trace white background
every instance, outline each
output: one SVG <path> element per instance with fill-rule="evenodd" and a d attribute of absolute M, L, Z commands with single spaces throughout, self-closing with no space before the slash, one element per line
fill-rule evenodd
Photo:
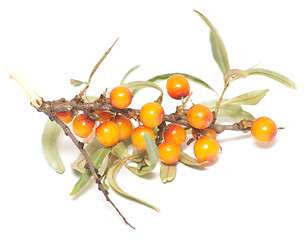
<path fill-rule="evenodd" d="M 306 194 L 307 174 L 305 110 L 306 106 L 306 17 L 304 1 L 238 1 L 54 1 L 10 1 L 1 1 L 0 9 L 1 109 L 1 195 L 0 199 L 1 239 L 121 239 L 184 239 L 307 239 L 307 198 Z M 144 80 L 159 74 L 178 71 L 192 74 L 203 79 L 220 92 L 222 88 L 222 76 L 211 54 L 208 26 L 192 10 L 197 9 L 209 18 L 218 30 L 227 48 L 231 68 L 247 69 L 255 65 L 277 71 L 291 78 L 300 88 L 295 91 L 265 77 L 251 77 L 237 81 L 229 88 L 226 97 L 232 97 L 256 89 L 271 89 L 259 105 L 246 107 L 254 116 L 268 116 L 285 129 L 279 132 L 275 142 L 267 146 L 258 145 L 248 134 L 230 132 L 221 134 L 218 139 L 223 148 L 217 164 L 201 171 L 179 164 L 176 180 L 168 184 L 161 184 L 158 173 L 158 165 L 151 177 L 140 178 L 123 169 L 118 177 L 119 184 L 124 190 L 161 208 L 160 213 L 121 197 L 110 189 L 110 196 L 136 230 L 132 230 L 125 224 L 92 183 L 81 195 L 73 198 L 69 194 L 79 177 L 69 168 L 78 153 L 72 144 L 62 136 L 59 145 L 67 170 L 61 175 L 54 172 L 44 158 L 41 146 L 41 134 L 47 117 L 37 112 L 30 106 L 25 94 L 8 76 L 3 67 L 7 64 L 10 70 L 27 82 L 36 92 L 47 100 L 73 97 L 79 90 L 70 85 L 69 80 L 73 78 L 86 81 L 93 67 L 101 56 L 119 36 L 119 41 L 94 76 L 88 95 L 97 95 L 117 85 L 125 73 L 133 66 L 141 64 L 140 68 L 129 77 L 129 81 Z M 210 100 L 215 94 L 192 83 L 193 101 Z M 152 89 L 134 98 L 133 107 L 140 107 L 143 102 L 155 100 L 159 93 Z M 164 106 L 167 113 L 173 112 L 175 104 L 166 95 Z"/>

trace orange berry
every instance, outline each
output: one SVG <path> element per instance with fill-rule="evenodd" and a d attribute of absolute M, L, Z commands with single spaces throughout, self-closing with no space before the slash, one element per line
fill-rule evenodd
<path fill-rule="evenodd" d="M 132 133 L 131 136 L 132 142 L 135 147 L 140 150 L 146 150 L 146 146 L 144 136 L 145 133 L 147 133 L 151 136 L 154 141 L 155 137 L 153 130 L 151 128 L 144 126 L 140 126 L 136 128 L 135 128 Z"/>
<path fill-rule="evenodd" d="M 169 77 L 166 84 L 166 88 L 169 95 L 171 97 L 174 99 L 178 100 L 185 97 L 189 94 L 190 90 L 190 86 L 188 81 L 184 76 L 180 75 L 173 75 Z"/>
<path fill-rule="evenodd" d="M 179 146 L 185 142 L 186 138 L 186 132 L 184 128 L 180 125 L 175 123 L 172 123 L 167 126 L 167 130 L 164 133 L 164 140 L 167 142 L 172 142 L 178 145 Z"/>
<path fill-rule="evenodd" d="M 163 122 L 165 113 L 163 108 L 160 104 L 153 102 L 149 103 L 147 103 L 141 107 L 140 112 L 139 111 L 140 120 L 144 125 L 151 128 L 155 127 L 159 125 Z"/>
<path fill-rule="evenodd" d="M 109 147 L 114 145 L 119 141 L 119 137 L 120 135 L 119 130 L 117 126 L 114 122 L 110 121 L 108 121 L 101 123 L 96 129 L 96 137 L 99 142 L 105 146 Z"/>
<path fill-rule="evenodd" d="M 209 129 L 210 128 L 206 129 L 207 132 L 209 133 L 210 135 L 206 135 L 215 139 L 217 136 L 216 132 L 214 130 L 211 129 Z M 212 135 L 210 136 L 210 135 Z"/>
<path fill-rule="evenodd" d="M 187 119 L 190 125 L 195 128 L 202 129 L 209 127 L 213 120 L 213 115 L 210 109 L 207 107 L 203 105 L 199 104 L 195 104 L 188 110 L 187 115 Z"/>
<path fill-rule="evenodd" d="M 212 138 L 207 136 L 203 136 L 195 142 L 194 147 L 194 154 L 197 159 L 201 162 L 209 161 L 215 161 L 218 156 L 219 150 L 219 146 L 216 140 Z"/>
<path fill-rule="evenodd" d="M 54 113 L 59 119 L 66 124 L 71 122 L 72 121 L 74 117 L 69 114 L 71 113 L 64 111 L 62 112 L 54 112 Z M 57 100 L 58 103 L 61 100 Z M 66 99 L 65 102 L 68 102 Z"/>
<path fill-rule="evenodd" d="M 112 105 L 117 108 L 122 109 L 126 108 L 127 107 L 131 104 L 132 98 L 132 94 L 129 88 L 123 86 L 120 86 L 113 88 L 110 94 L 110 100 Z"/>
<path fill-rule="evenodd" d="M 178 160 L 180 156 L 180 149 L 178 145 L 172 142 L 162 142 L 158 147 L 158 148 L 160 155 L 159 157 L 162 162 L 166 164 L 172 164 L 178 161 Z"/>
<path fill-rule="evenodd" d="M 127 138 L 131 135 L 133 130 L 133 126 L 131 120 L 127 117 L 123 115 L 120 115 L 116 116 L 113 122 L 116 124 L 119 130 L 119 139 L 122 140 Z"/>
<path fill-rule="evenodd" d="M 87 119 L 85 114 L 78 114 L 80 115 L 76 116 L 72 124 L 72 128 L 74 133 L 79 137 L 84 138 L 88 137 L 91 133 L 95 125 L 95 121 Z"/>
<path fill-rule="evenodd" d="M 251 129 L 251 133 L 254 138 L 258 141 L 263 143 L 267 143 L 273 141 L 277 133 L 278 128 L 277 127 L 274 121 L 267 117 L 258 117 L 252 124 Z"/>
<path fill-rule="evenodd" d="M 112 118 L 112 114 L 111 113 L 97 110 L 96 112 L 99 116 L 99 117 L 98 121 L 103 122 L 110 120 Z"/>

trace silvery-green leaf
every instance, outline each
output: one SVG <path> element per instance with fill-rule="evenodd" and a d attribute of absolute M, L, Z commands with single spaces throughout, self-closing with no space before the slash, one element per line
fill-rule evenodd
<path fill-rule="evenodd" d="M 71 79 L 70 82 L 74 87 L 77 87 L 83 84 L 87 84 L 87 82 L 82 81 L 74 79 Z"/>
<path fill-rule="evenodd" d="M 159 159 L 159 155 L 160 155 L 156 144 L 155 142 L 148 133 L 145 133 L 144 136 L 146 146 L 146 150 L 148 155 L 149 162 L 150 161 L 148 165 L 149 165 L 149 170 L 152 171 L 155 167 Z"/>
<path fill-rule="evenodd" d="M 130 69 L 124 76 L 120 84 L 122 84 L 120 85 L 124 84 L 125 81 L 128 76 L 134 71 L 140 67 L 140 65 L 136 65 L 136 66 Z"/>
<path fill-rule="evenodd" d="M 229 63 L 227 52 L 223 42 L 216 29 L 212 24 L 204 15 L 199 12 L 195 10 L 194 10 L 208 26 L 210 29 L 210 41 L 212 49 L 213 56 L 215 60 L 223 74 L 225 74 L 227 70 L 230 70 Z"/>
<path fill-rule="evenodd" d="M 241 106 L 237 104 L 224 104 L 226 105 L 222 105 L 220 107 L 218 114 L 219 117 L 229 117 L 238 122 L 244 119 L 254 119 L 253 115 L 252 115 L 248 112 L 243 110 Z M 205 101 L 200 103 L 206 106 L 211 110 L 213 111 L 215 110 L 216 102 L 218 100 L 212 100 L 208 101 Z M 223 101 L 222 99 L 222 104 L 223 104 L 224 101 L 228 101 L 225 99 Z"/>
<path fill-rule="evenodd" d="M 160 170 L 160 178 L 163 183 L 165 183 L 173 181 L 176 175 L 177 167 L 176 165 L 172 164 L 165 164 L 162 162 L 161 161 Z"/>
<path fill-rule="evenodd" d="M 85 150 L 90 158 L 92 158 L 93 154 L 99 149 L 103 147 L 103 146 L 95 137 L 94 139 L 91 143 L 86 145 Z M 71 165 L 72 169 L 73 169 L 81 173 L 84 173 L 85 169 L 84 167 L 86 162 L 86 161 L 83 155 L 81 154 L 80 153 L 78 157 Z"/>
<path fill-rule="evenodd" d="M 134 81 L 132 82 L 131 82 L 123 84 L 123 86 L 125 86 L 131 90 L 131 91 L 135 93 L 136 92 L 144 88 L 149 87 L 154 88 L 158 90 L 162 93 L 163 93 L 163 92 L 162 88 L 153 82 L 145 81 Z"/>
<path fill-rule="evenodd" d="M 110 185 L 115 191 L 123 196 L 138 202 L 147 206 L 159 212 L 160 210 L 156 207 L 144 201 L 129 194 L 123 191 L 119 186 L 116 179 L 118 173 L 121 168 L 124 164 L 126 160 L 124 159 L 117 162 L 111 167 L 107 173 L 107 178 L 108 182 Z"/>
<path fill-rule="evenodd" d="M 55 171 L 59 173 L 63 173 L 65 170 L 65 168 L 61 158 L 60 158 L 57 145 L 57 141 L 61 128 L 58 124 L 49 120 L 48 120 L 45 125 L 43 132 L 42 139 L 42 145 L 44 154 L 47 160 L 50 165 Z"/>
<path fill-rule="evenodd" d="M 200 166 L 206 163 L 207 162 L 200 162 L 196 159 L 190 156 L 182 151 L 181 150 L 181 154 L 179 160 L 179 161 L 186 165 L 191 166 Z"/>
<path fill-rule="evenodd" d="M 92 176 L 92 174 L 90 170 L 88 168 L 81 176 L 77 183 L 75 185 L 70 195 L 75 195 L 79 193 L 87 184 Z M 104 147 L 96 151 L 91 159 L 92 162 L 95 168 L 99 169 L 102 165 L 103 161 L 110 151 L 110 148 L 104 148 Z"/>
<path fill-rule="evenodd" d="M 121 159 L 123 159 L 128 157 L 131 155 L 128 152 L 126 147 L 124 143 L 122 142 L 120 142 L 116 144 L 112 149 L 111 153 L 115 156 Z"/>
<path fill-rule="evenodd" d="M 269 70 L 261 68 L 252 68 L 245 71 L 246 72 L 250 75 L 260 75 L 268 77 L 279 82 L 288 87 L 296 90 L 297 89 L 297 85 L 292 81 L 288 78 L 276 72 Z"/>
<path fill-rule="evenodd" d="M 223 102 L 222 103 L 221 105 L 229 104 L 248 105 L 255 105 L 259 103 L 269 90 L 267 89 L 265 90 L 255 90 L 238 96 L 230 99 Z"/>

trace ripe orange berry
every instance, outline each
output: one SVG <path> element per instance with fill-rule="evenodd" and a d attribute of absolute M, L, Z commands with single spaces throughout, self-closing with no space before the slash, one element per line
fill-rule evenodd
<path fill-rule="evenodd" d="M 110 121 L 108 121 L 101 123 L 96 129 L 96 137 L 99 142 L 105 146 L 109 147 L 114 145 L 119 141 L 119 137 L 120 135 L 119 130 L 117 126 L 114 122 Z"/>
<path fill-rule="evenodd" d="M 126 108 L 127 107 L 131 104 L 132 98 L 132 94 L 130 89 L 124 86 L 120 86 L 113 88 L 110 94 L 110 100 L 112 105 L 117 108 L 122 109 Z"/>
<path fill-rule="evenodd" d="M 144 136 L 145 133 L 147 133 L 151 136 L 154 141 L 155 137 L 153 130 L 151 128 L 144 126 L 140 126 L 136 128 L 135 128 L 132 133 L 131 136 L 132 142 L 135 147 L 140 150 L 146 150 L 146 146 Z"/>
<path fill-rule="evenodd" d="M 172 142 L 162 142 L 158 147 L 158 148 L 160 155 L 159 157 L 162 162 L 166 164 L 171 164 L 177 162 L 180 156 L 180 149 L 178 145 Z"/>
<path fill-rule="evenodd" d="M 186 132 L 184 128 L 180 125 L 175 123 L 172 123 L 167 126 L 167 130 L 164 133 L 164 140 L 167 142 L 172 142 L 178 145 L 179 146 L 185 142 L 186 138 Z"/>
<path fill-rule="evenodd" d="M 147 103 L 141 107 L 140 112 L 139 111 L 140 120 L 144 125 L 151 128 L 155 127 L 159 125 L 163 122 L 165 113 L 163 108 L 160 104 L 153 102 L 149 103 Z"/>
<path fill-rule="evenodd" d="M 75 134 L 79 137 L 84 138 L 88 137 L 91 133 L 95 125 L 95 121 L 87 119 L 85 114 L 78 114 L 80 115 L 76 116 L 72 124 L 72 129 Z"/>
<path fill-rule="evenodd" d="M 169 77 L 166 84 L 166 88 L 169 95 L 171 97 L 174 99 L 178 100 L 185 97 L 189 94 L 190 90 L 190 86 L 188 81 L 184 76 L 180 75 L 173 75 Z"/>
<path fill-rule="evenodd" d="M 111 113 L 97 110 L 96 112 L 99 116 L 99 117 L 98 121 L 103 122 L 110 120 L 112 118 L 112 114 Z"/>
<path fill-rule="evenodd" d="M 209 161 L 214 161 L 218 156 L 219 150 L 219 146 L 216 140 L 212 138 L 207 136 L 203 136 L 195 142 L 194 147 L 194 154 L 198 161 L 199 160 L 201 162 Z"/>
<path fill-rule="evenodd" d="M 131 120 L 127 117 L 123 115 L 120 115 L 116 116 L 113 122 L 116 124 L 119 130 L 119 140 L 122 140 L 127 138 L 131 135 L 133 130 L 133 126 Z"/>
<path fill-rule="evenodd" d="M 187 119 L 190 125 L 195 128 L 202 129 L 209 127 L 213 120 L 213 115 L 210 109 L 207 107 L 203 105 L 199 104 L 195 104 L 188 110 L 187 115 Z"/>
<path fill-rule="evenodd" d="M 71 113 L 64 111 L 62 112 L 54 112 L 54 113 L 59 119 L 66 124 L 71 122 L 72 121 L 74 117 L 69 114 Z M 61 100 L 57 100 L 58 103 Z M 65 102 L 68 102 L 66 99 Z"/>
<path fill-rule="evenodd" d="M 254 138 L 258 141 L 260 142 L 267 143 L 273 141 L 277 133 L 278 128 L 277 127 L 274 121 L 267 117 L 258 117 L 252 124 L 251 129 L 251 133 Z"/>

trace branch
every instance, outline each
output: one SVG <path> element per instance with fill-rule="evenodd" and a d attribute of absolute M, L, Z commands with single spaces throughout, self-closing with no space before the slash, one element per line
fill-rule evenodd
<path fill-rule="evenodd" d="M 126 219 L 119 210 L 109 197 L 108 194 L 109 194 L 101 182 L 101 177 L 98 172 L 98 169 L 94 167 L 94 166 L 89 156 L 85 150 L 84 149 L 84 143 L 78 141 L 68 126 L 59 119 L 54 113 L 47 111 L 42 111 L 48 116 L 51 121 L 54 121 L 61 126 L 65 134 L 66 135 L 71 138 L 72 141 L 79 150 L 84 157 L 86 161 L 86 168 L 89 169 L 94 178 L 99 190 L 102 192 L 106 199 L 115 209 L 122 218 L 126 224 L 130 226 L 131 228 L 135 229 Z M 39 108 L 38 111 L 40 111 Z"/>

